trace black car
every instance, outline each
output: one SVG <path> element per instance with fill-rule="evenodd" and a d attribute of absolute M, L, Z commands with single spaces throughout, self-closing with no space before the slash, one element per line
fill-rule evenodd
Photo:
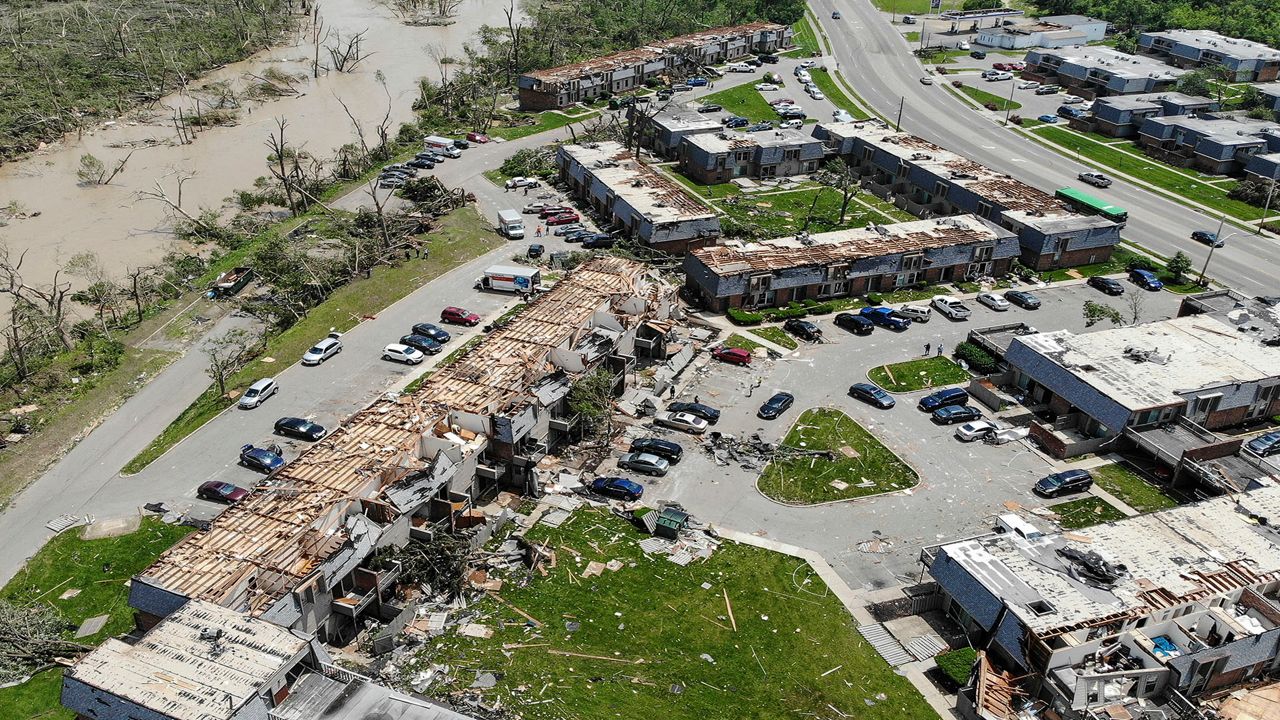
<path fill-rule="evenodd" d="M 786 392 L 778 392 L 762 404 L 758 412 L 759 418 L 770 420 L 775 419 L 788 409 L 789 409 L 794 402 L 794 396 Z"/>
<path fill-rule="evenodd" d="M 971 58 L 977 59 L 981 60 L 986 58 L 988 54 L 984 51 L 978 50 L 972 50 L 969 54 Z"/>
<path fill-rule="evenodd" d="M 629 452 L 638 453 L 646 453 L 660 457 L 671 463 L 678 463 L 682 457 L 683 451 L 682 446 L 674 442 L 652 437 L 643 437 L 635 440 L 630 445 Z"/>
<path fill-rule="evenodd" d="M 937 391 L 921 399 L 918 405 L 920 410 L 932 413 L 940 408 L 955 405 L 966 405 L 970 397 L 966 390 L 959 388 L 950 388 Z"/>
<path fill-rule="evenodd" d="M 967 405 L 950 405 L 939 408 L 932 413 L 932 418 L 936 423 L 946 425 L 973 421 L 983 418 L 981 411 L 974 407 Z"/>
<path fill-rule="evenodd" d="M 723 106 L 716 104 L 705 104 L 698 107 L 697 110 L 700 113 L 705 113 L 718 112 L 723 110 Z"/>
<path fill-rule="evenodd" d="M 430 338 L 425 336 L 414 334 L 411 334 L 400 337 L 399 343 L 421 351 L 426 354 L 438 354 L 441 350 L 441 345 Z"/>
<path fill-rule="evenodd" d="M 406 163 L 408 166 L 420 169 L 432 169 L 435 167 L 435 163 L 424 159 L 414 158 Z"/>
<path fill-rule="evenodd" d="M 668 404 L 666 409 L 671 412 L 684 412 L 706 420 L 710 424 L 715 424 L 718 420 L 721 414 L 720 410 L 697 402 L 676 402 Z"/>
<path fill-rule="evenodd" d="M 456 139 L 452 141 L 454 147 L 461 150 L 470 148 L 470 141 L 463 139 Z"/>
<path fill-rule="evenodd" d="M 324 427 L 320 425 L 302 418 L 292 417 L 283 417 L 276 421 L 274 428 L 274 433 L 309 441 L 317 441 L 325 435 L 326 431 Z"/>
<path fill-rule="evenodd" d="M 1052 474 L 1040 479 L 1033 488 L 1034 493 L 1048 497 L 1055 497 L 1062 494 L 1085 491 L 1091 487 L 1093 480 L 1091 475 L 1087 470 L 1077 469 Z"/>
<path fill-rule="evenodd" d="M 802 339 L 809 341 L 819 341 L 822 337 L 822 332 L 815 323 L 796 318 L 786 320 L 783 327 L 786 331 Z"/>
<path fill-rule="evenodd" d="M 1198 230 L 1191 233 L 1191 238 L 1196 241 L 1203 243 L 1215 248 L 1224 246 L 1224 241 L 1220 240 L 1216 232 L 1202 230 Z"/>
<path fill-rule="evenodd" d="M 894 398 L 881 388 L 871 383 L 856 383 L 849 388 L 849 395 L 881 409 L 889 409 L 895 406 L 896 402 Z"/>
<path fill-rule="evenodd" d="M 1116 296 L 1123 295 L 1124 291 L 1124 286 L 1118 281 L 1114 279 L 1101 276 L 1092 276 L 1087 280 L 1087 284 L 1109 295 Z"/>
<path fill-rule="evenodd" d="M 870 335 L 874 330 L 874 324 L 866 318 L 850 313 L 839 313 L 834 319 L 834 324 L 857 335 Z"/>
<path fill-rule="evenodd" d="M 616 238 L 606 234 L 597 234 L 582 239 L 582 247 L 585 249 L 608 249 L 613 247 L 616 242 Z"/>
<path fill-rule="evenodd" d="M 1013 304 L 1025 309 L 1035 310 L 1041 307 L 1041 300 L 1030 292 L 1015 290 L 1010 290 L 1004 293 L 1004 298 Z"/>
<path fill-rule="evenodd" d="M 239 464 L 250 469 L 269 474 L 277 470 L 284 465 L 284 461 L 280 454 L 278 447 L 260 448 L 247 443 L 241 449 L 239 457 Z"/>
<path fill-rule="evenodd" d="M 774 55 L 762 55 L 758 56 L 758 60 L 762 63 L 767 64 L 777 64 L 779 60 L 778 56 Z"/>
<path fill-rule="evenodd" d="M 541 244 L 531 244 L 527 252 L 527 257 L 534 259 L 542 257 L 545 251 L 545 247 Z"/>
<path fill-rule="evenodd" d="M 657 101 L 665 101 L 670 99 L 673 94 L 671 90 L 667 90 L 663 90 L 659 90 L 656 94 Z"/>
<path fill-rule="evenodd" d="M 447 343 L 451 337 L 449 333 L 443 329 L 431 323 L 418 323 L 413 326 L 411 334 L 427 337 L 440 344 Z"/>

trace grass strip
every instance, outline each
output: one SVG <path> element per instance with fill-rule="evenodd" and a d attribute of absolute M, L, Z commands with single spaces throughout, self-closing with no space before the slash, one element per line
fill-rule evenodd
<path fill-rule="evenodd" d="M 1059 516 L 1059 524 L 1065 529 L 1078 529 L 1113 521 L 1124 518 L 1125 514 L 1101 498 L 1090 496 L 1050 506 L 1046 508 Z"/>
<path fill-rule="evenodd" d="M 935 356 L 874 367 L 868 373 L 869 379 L 888 391 L 901 393 L 962 383 L 970 378 L 969 373 L 947 357 Z"/>

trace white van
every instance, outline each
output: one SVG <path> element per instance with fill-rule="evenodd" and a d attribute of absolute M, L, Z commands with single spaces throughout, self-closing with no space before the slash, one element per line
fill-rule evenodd
<path fill-rule="evenodd" d="M 917 323 L 927 323 L 931 316 L 932 311 L 928 306 L 916 305 L 907 305 L 897 310 L 895 314 L 909 319 Z"/>

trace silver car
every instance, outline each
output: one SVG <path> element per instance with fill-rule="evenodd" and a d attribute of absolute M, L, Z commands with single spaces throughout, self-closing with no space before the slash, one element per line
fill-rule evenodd
<path fill-rule="evenodd" d="M 709 425 L 706 420 L 685 412 L 669 412 L 658 416 L 655 420 L 655 424 L 693 434 L 703 434 Z"/>
<path fill-rule="evenodd" d="M 654 476 L 664 476 L 669 468 L 669 461 L 652 454 L 636 452 L 623 454 L 617 461 L 619 467 Z"/>
<path fill-rule="evenodd" d="M 303 365 L 318 365 L 342 351 L 342 345 L 341 341 L 334 337 L 330 336 L 318 342 L 304 354 L 301 361 Z"/>
<path fill-rule="evenodd" d="M 243 409 L 250 409 L 258 407 L 267 399 L 278 392 L 278 386 L 273 378 L 264 378 L 253 383 L 244 393 L 240 398 L 238 402 L 239 407 Z"/>
<path fill-rule="evenodd" d="M 409 365 L 415 365 L 421 363 L 425 358 L 424 353 L 412 347 L 403 344 L 395 343 L 386 345 L 380 358 L 384 360 L 399 362 Z"/>

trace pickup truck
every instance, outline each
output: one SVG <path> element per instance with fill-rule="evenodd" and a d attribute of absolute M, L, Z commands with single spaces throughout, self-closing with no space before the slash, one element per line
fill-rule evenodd
<path fill-rule="evenodd" d="M 903 331 L 909 328 L 911 324 L 911 320 L 901 317 L 895 313 L 893 309 L 885 307 L 867 307 L 860 310 L 860 315 L 870 321 L 874 324 L 894 330 Z"/>
<path fill-rule="evenodd" d="M 939 295 L 933 297 L 932 304 L 941 314 L 953 320 L 963 320 L 967 319 L 971 316 L 972 312 L 963 302 L 956 298 L 949 296 Z"/>

